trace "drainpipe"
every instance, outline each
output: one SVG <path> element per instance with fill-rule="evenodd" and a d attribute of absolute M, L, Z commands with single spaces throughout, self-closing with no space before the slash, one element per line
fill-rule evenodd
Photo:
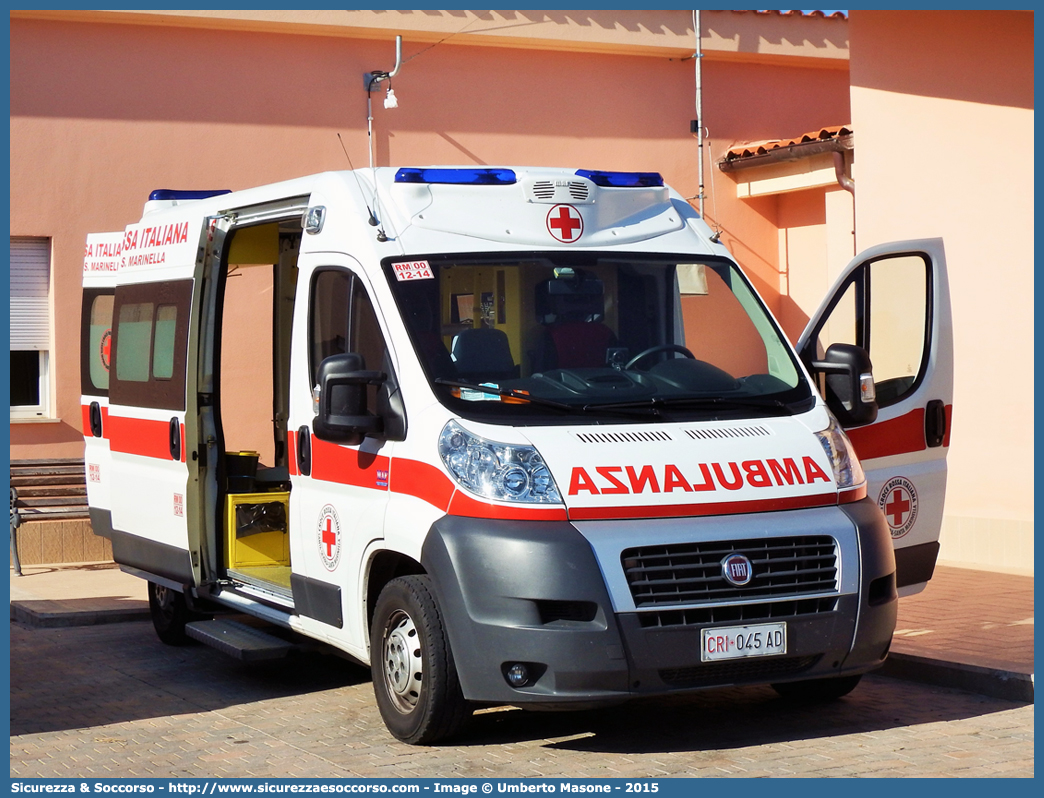
<path fill-rule="evenodd" d="M 836 178 L 839 185 L 855 197 L 855 188 L 854 181 L 847 175 L 846 170 L 845 157 L 843 152 L 835 150 L 832 154 Z"/>
<path fill-rule="evenodd" d="M 832 156 L 835 169 L 835 176 L 839 185 L 852 195 L 853 212 L 852 221 L 852 253 L 853 257 L 859 251 L 856 243 L 855 196 L 855 185 L 853 179 L 846 174 L 846 162 L 845 152 L 836 150 L 832 152 Z"/>

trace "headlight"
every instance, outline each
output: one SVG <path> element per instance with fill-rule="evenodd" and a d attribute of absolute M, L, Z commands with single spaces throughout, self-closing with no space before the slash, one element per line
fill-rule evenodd
<path fill-rule="evenodd" d="M 448 421 L 439 438 L 439 452 L 445 464 L 460 486 L 475 494 L 490 499 L 525 503 L 560 504 L 562 500 L 551 474 L 535 447 L 492 442 L 468 432 L 453 421 Z"/>
<path fill-rule="evenodd" d="M 840 427 L 835 419 L 831 416 L 829 426 L 824 431 L 815 433 L 832 464 L 836 484 L 839 489 L 845 489 L 857 486 L 865 482 L 865 475 L 850 440 Z"/>

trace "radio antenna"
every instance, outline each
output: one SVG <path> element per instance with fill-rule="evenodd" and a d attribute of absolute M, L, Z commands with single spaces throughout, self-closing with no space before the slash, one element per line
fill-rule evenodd
<path fill-rule="evenodd" d="M 337 137 L 345 154 L 361 195 L 365 196 L 361 182 L 356 171 L 346 148 L 340 133 L 336 133 Z M 369 225 L 378 227 L 379 223 L 368 203 L 366 207 L 369 214 Z"/>

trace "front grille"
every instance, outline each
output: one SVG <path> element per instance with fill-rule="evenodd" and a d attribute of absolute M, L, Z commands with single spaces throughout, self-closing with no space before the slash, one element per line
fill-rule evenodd
<path fill-rule="evenodd" d="M 837 592 L 837 553 L 835 540 L 827 535 L 787 537 L 645 546 L 627 549 L 620 556 L 635 606 L 639 608 L 655 606 L 714 602 L 737 603 L 757 599 Z M 734 586 L 723 579 L 721 561 L 731 553 L 742 553 L 752 562 L 752 577 L 746 585 Z"/>
<path fill-rule="evenodd" d="M 691 667 L 659 670 L 659 675 L 663 682 L 670 687 L 679 688 L 720 685 L 770 679 L 797 674 L 814 666 L 823 655 L 798 657 L 761 657 L 696 665 Z"/>
<path fill-rule="evenodd" d="M 763 603 L 690 608 L 678 610 L 660 610 L 637 613 L 642 628 L 657 628 L 690 625 L 702 625 L 724 623 L 742 623 L 795 618 L 823 613 L 833 612 L 836 608 L 838 599 L 834 597 L 819 598 Z"/>

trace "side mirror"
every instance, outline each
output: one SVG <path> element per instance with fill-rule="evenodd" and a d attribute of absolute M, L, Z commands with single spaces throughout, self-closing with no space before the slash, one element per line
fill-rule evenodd
<path fill-rule="evenodd" d="M 813 362 L 811 366 L 814 370 L 825 374 L 826 392 L 825 401 L 841 426 L 846 428 L 869 424 L 876 420 L 878 408 L 870 358 L 864 349 L 855 345 L 836 343 L 827 348 L 824 361 Z"/>
<path fill-rule="evenodd" d="M 383 431 L 383 419 L 367 411 L 366 385 L 381 385 L 388 376 L 382 372 L 366 371 L 363 357 L 355 352 L 330 356 L 323 360 L 318 370 L 317 385 L 319 390 L 318 413 L 313 420 L 313 432 L 319 439 L 355 445 L 367 435 Z"/>

